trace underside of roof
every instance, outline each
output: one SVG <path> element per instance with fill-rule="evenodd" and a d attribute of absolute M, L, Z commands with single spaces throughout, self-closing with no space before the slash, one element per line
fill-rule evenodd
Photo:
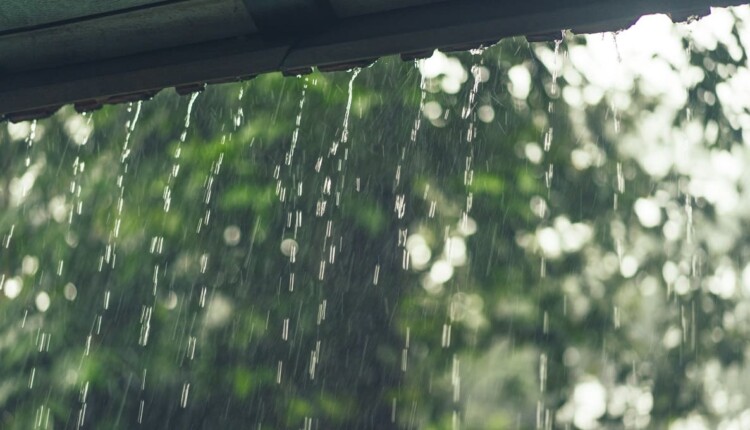
<path fill-rule="evenodd" d="M 163 88 L 174 87 L 181 93 L 196 91 L 208 83 L 243 80 L 262 73 L 280 71 L 289 74 L 305 73 L 315 66 L 324 71 L 341 70 L 367 64 L 382 56 L 400 54 L 406 59 L 428 56 L 434 49 L 455 50 L 491 45 L 506 37 L 524 35 L 531 41 L 557 39 L 565 28 L 579 34 L 627 28 L 644 14 L 667 13 L 676 21 L 708 14 L 711 6 L 730 6 L 746 3 L 741 0 L 299 0 L 6 0 L 0 2 L 0 119 L 15 121 L 44 117 L 71 102 L 80 111 L 93 110 L 105 104 L 147 99 Z"/>

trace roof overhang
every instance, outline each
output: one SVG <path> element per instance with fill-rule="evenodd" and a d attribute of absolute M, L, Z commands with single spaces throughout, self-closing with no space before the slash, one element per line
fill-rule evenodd
<path fill-rule="evenodd" d="M 93 110 L 104 104 L 147 99 L 163 88 L 174 87 L 181 93 L 196 91 L 205 84 L 242 80 L 265 72 L 304 73 L 315 66 L 325 71 L 346 69 L 369 63 L 382 56 L 400 54 L 406 59 L 426 56 L 435 49 L 456 50 L 490 45 L 505 37 L 523 35 L 532 40 L 554 40 L 564 28 L 580 33 L 618 30 L 629 26 L 644 14 L 667 13 L 676 21 L 708 14 L 711 6 L 730 6 L 746 3 L 741 0 L 548 0 L 526 1 L 494 0 L 122 0 L 114 3 L 91 0 L 6 0 L 0 3 L 0 118 L 16 121 L 47 116 L 63 105 L 72 103 L 80 111 Z"/>

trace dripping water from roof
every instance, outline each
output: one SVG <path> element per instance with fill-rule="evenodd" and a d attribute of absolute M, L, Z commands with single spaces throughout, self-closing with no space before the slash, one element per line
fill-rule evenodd
<path fill-rule="evenodd" d="M 402 180 L 402 173 L 406 164 L 412 163 L 411 157 L 417 143 L 425 101 L 427 93 L 425 86 L 426 81 L 424 76 L 420 74 L 420 101 L 410 133 L 410 137 L 408 141 L 399 148 L 400 155 L 397 162 L 394 177 L 393 187 L 394 195 L 394 212 L 396 216 L 397 232 L 397 247 L 401 248 L 402 258 L 402 270 L 408 270 L 411 264 L 411 249 L 406 245 L 409 243 L 408 234 L 408 227 L 403 219 L 406 213 L 407 205 L 407 185 L 411 185 L 410 183 Z M 374 283 L 377 284 L 377 274 L 380 265 L 376 265 Z M 425 264 L 426 262 L 417 261 L 418 266 Z M 415 61 L 415 70 L 418 70 L 418 62 Z"/>
<path fill-rule="evenodd" d="M 199 92 L 194 92 L 191 96 L 188 103 L 184 122 L 184 126 L 175 150 L 173 156 L 174 161 L 164 190 L 163 197 L 164 204 L 163 208 L 165 213 L 170 211 L 172 189 L 173 183 L 179 174 L 182 146 L 186 139 L 190 127 L 191 115 L 194 103 L 200 94 Z"/>
<path fill-rule="evenodd" d="M 347 143 L 349 136 L 349 121 L 352 103 L 353 97 L 353 87 L 356 77 L 360 74 L 361 70 L 360 68 L 355 68 L 352 72 L 351 78 L 349 82 L 348 89 L 348 95 L 346 108 L 343 123 L 343 129 L 341 137 L 341 143 Z"/>
<path fill-rule="evenodd" d="M 108 241 L 104 253 L 100 256 L 98 270 L 102 272 L 106 264 L 112 270 L 116 269 L 117 248 L 123 213 L 125 209 L 125 195 L 126 175 L 128 174 L 130 157 L 130 145 L 131 139 L 141 115 L 142 102 L 137 102 L 134 113 L 132 102 L 126 109 L 127 113 L 133 113 L 132 118 L 126 122 L 125 127 L 126 131 L 119 157 L 120 169 L 116 179 L 117 193 L 114 222 L 108 237 Z M 102 309 L 95 315 L 91 330 L 88 334 L 85 341 L 85 350 L 80 363 L 81 367 L 88 358 L 90 349 L 95 337 L 103 337 L 101 330 L 103 318 L 108 309 L 111 292 L 107 287 L 101 297 Z M 88 407 L 86 393 L 79 397 L 79 405 L 77 425 L 79 429 L 84 425 Z M 84 167 L 82 163 L 78 163 L 76 173 L 83 172 Z M 89 380 L 83 380 L 82 385 L 86 388 L 84 393 L 88 392 Z M 79 185 L 74 191 L 80 193 Z"/>
<path fill-rule="evenodd" d="M 30 125 L 28 135 L 25 140 L 27 147 L 27 154 L 25 162 L 26 167 L 29 167 L 31 163 L 31 158 L 30 151 L 31 153 L 31 148 L 36 138 L 37 120 L 33 120 Z"/>
<path fill-rule="evenodd" d="M 280 232 L 280 249 L 282 254 L 288 258 L 287 270 L 284 274 L 287 278 L 286 283 L 287 287 L 284 293 L 286 297 L 296 296 L 299 306 L 304 306 L 304 302 L 295 291 L 295 275 L 298 261 L 297 257 L 300 249 L 299 240 L 299 234 L 303 224 L 303 210 L 298 208 L 298 201 L 304 193 L 304 181 L 300 174 L 301 169 L 294 163 L 301 131 L 305 103 L 307 98 L 309 80 L 307 76 L 298 76 L 296 81 L 301 82 L 301 90 L 292 132 L 289 141 L 289 146 L 285 152 L 283 161 L 278 163 L 274 170 L 274 177 L 276 181 L 276 192 L 283 211 L 285 221 Z M 320 358 L 320 336 L 317 332 L 317 347 L 312 349 L 307 367 L 310 380 L 315 380 L 316 371 Z M 296 326 L 300 323 L 291 319 L 295 316 L 287 313 L 280 316 L 281 322 L 280 338 L 282 342 L 288 342 L 290 338 L 290 326 L 292 322 Z M 284 359 L 278 359 L 277 382 L 281 384 Z M 321 305 L 317 302 L 309 302 L 308 306 L 317 307 Z M 322 320 L 322 316 L 318 316 L 318 325 Z M 291 352 L 293 342 L 289 342 L 289 347 Z"/>

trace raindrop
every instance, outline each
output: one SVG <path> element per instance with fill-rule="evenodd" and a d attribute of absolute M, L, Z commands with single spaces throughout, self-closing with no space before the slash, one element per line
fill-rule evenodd
<path fill-rule="evenodd" d="M 544 136 L 544 142 L 543 146 L 544 152 L 549 152 L 552 144 L 554 131 L 553 127 L 550 127 L 547 131 Z"/>
<path fill-rule="evenodd" d="M 544 393 L 547 388 L 546 383 L 547 385 L 547 371 L 548 373 L 547 364 L 547 355 L 544 353 L 540 354 L 539 367 L 540 393 Z"/>
<path fill-rule="evenodd" d="M 180 401 L 180 405 L 182 408 L 186 408 L 188 400 L 190 388 L 190 383 L 186 382 L 183 385 Z"/>

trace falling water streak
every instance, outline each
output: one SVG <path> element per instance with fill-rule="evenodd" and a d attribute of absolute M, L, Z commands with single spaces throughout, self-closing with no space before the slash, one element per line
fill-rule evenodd
<path fill-rule="evenodd" d="M 140 398 L 139 405 L 138 415 L 137 420 L 138 424 L 142 424 L 143 415 L 145 407 L 145 401 L 143 400 L 145 388 L 146 388 L 146 382 L 147 370 L 148 369 L 144 368 L 141 374 L 141 381 L 139 393 Z"/>
<path fill-rule="evenodd" d="M 185 142 L 190 125 L 192 111 L 194 104 L 200 93 L 197 92 L 192 94 L 187 106 L 183 129 L 180 136 L 177 147 L 173 156 L 175 161 L 168 177 L 165 187 L 163 195 L 164 204 L 163 209 L 165 213 L 169 212 L 171 201 L 171 187 L 179 172 L 179 159 L 181 155 L 182 144 Z M 146 346 L 150 329 L 151 307 L 144 305 L 144 315 L 142 315 L 142 320 L 141 337 L 138 342 L 143 346 Z M 158 281 L 160 277 L 160 265 L 155 265 L 154 270 L 152 295 L 156 297 L 158 290 Z M 154 237 L 152 240 L 152 254 L 155 248 L 154 244 L 158 244 L 158 253 L 160 254 L 163 247 L 163 237 Z M 207 256 L 205 254 L 201 256 L 201 273 L 205 273 L 205 268 L 207 261 Z M 205 198 L 207 200 L 206 204 L 210 203 L 210 191 L 206 191 Z M 209 209 L 207 207 L 205 218 L 206 225 L 208 223 Z M 213 181 L 209 179 L 207 187 L 210 187 Z M 162 270 L 161 276 L 165 275 Z"/>
<path fill-rule="evenodd" d="M 560 39 L 555 40 L 554 55 L 554 62 L 552 70 L 552 81 L 550 90 L 550 94 L 556 98 L 559 92 L 558 78 L 563 66 L 560 56 L 561 47 L 564 39 L 565 33 L 561 32 Z M 547 166 L 547 170 L 544 175 L 548 198 L 550 197 L 554 174 L 554 165 L 550 162 Z M 544 134 L 543 149 L 545 153 L 550 152 L 554 138 L 554 127 L 550 125 L 548 129 Z M 554 114 L 556 101 L 549 101 L 547 110 L 550 117 Z"/>
<path fill-rule="evenodd" d="M 283 240 L 287 229 L 292 229 L 294 240 L 298 238 L 299 230 L 302 226 L 302 212 L 297 209 L 297 202 L 303 191 L 303 183 L 295 176 L 293 161 L 299 137 L 308 87 L 308 78 L 304 77 L 302 89 L 290 145 L 285 155 L 284 166 L 284 178 L 281 177 L 282 166 L 277 164 L 276 168 L 278 173 L 277 186 L 277 193 L 287 213 L 287 223 L 283 228 L 281 234 Z M 294 293 L 295 264 L 298 243 L 294 241 L 289 254 L 288 291 Z M 318 351 L 312 350 L 309 366 L 309 377 L 314 379 L 317 362 L 319 355 L 319 346 Z M 287 342 L 289 335 L 289 328 L 290 318 L 288 317 L 283 320 L 282 340 Z M 291 190 L 289 200 L 286 199 L 286 189 Z M 317 339 L 318 346 L 321 340 Z"/>
<path fill-rule="evenodd" d="M 124 190 L 125 186 L 124 179 L 125 175 L 128 171 L 129 164 L 128 160 L 130 153 L 129 147 L 131 138 L 136 127 L 137 122 L 140 117 L 142 101 L 136 104 L 136 109 L 132 119 L 126 123 L 126 135 L 123 144 L 120 157 L 120 161 L 122 169 L 116 180 L 119 193 L 119 197 L 117 201 L 117 211 L 114 224 L 112 230 L 109 235 L 108 243 L 102 256 L 100 257 L 98 270 L 102 272 L 105 261 L 113 269 L 115 268 L 116 256 L 117 240 L 121 223 L 124 206 Z M 102 314 L 97 314 L 94 320 L 91 330 L 86 338 L 84 352 L 79 367 L 83 366 L 84 360 L 88 357 L 92 341 L 94 335 L 101 335 Z M 86 396 L 88 392 L 88 381 L 84 381 L 82 392 L 80 399 L 81 407 L 79 411 L 77 425 L 79 428 L 84 425 L 87 406 L 86 400 Z M 104 310 L 108 310 L 108 305 L 110 292 L 106 290 L 102 301 Z M 78 167 L 81 173 L 84 168 L 81 162 Z M 128 106 L 128 112 L 132 111 L 132 104 Z M 80 187 L 78 187 L 77 192 L 80 196 Z"/>
<path fill-rule="evenodd" d="M 204 191 L 202 200 L 205 208 L 204 215 L 199 218 L 196 234 L 200 234 L 202 227 L 209 225 L 209 219 L 210 215 L 213 191 L 213 186 L 215 177 L 220 174 L 224 156 L 224 150 L 228 136 L 223 135 L 221 139 L 221 150 L 211 165 L 204 186 Z M 190 361 L 194 360 L 198 343 L 198 338 L 192 326 L 185 334 L 186 340 L 185 355 Z M 201 280 L 207 271 L 208 261 L 208 254 L 205 249 L 200 258 L 200 276 Z M 200 309 L 205 308 L 207 289 L 205 285 L 200 288 L 200 293 L 197 298 L 197 303 Z M 155 249 L 160 255 L 163 244 L 163 237 L 155 237 L 152 241 L 152 254 Z M 181 404 L 184 409 L 187 405 L 187 391 L 184 391 L 181 400 Z M 156 266 L 154 280 L 154 295 L 156 295 L 158 266 Z M 189 390 L 189 381 L 186 386 L 185 390 Z M 233 119 L 233 123 L 238 126 L 237 121 Z M 189 127 L 189 118 L 185 123 Z M 232 140 L 232 134 L 230 134 L 228 139 Z M 190 104 L 187 112 L 191 110 Z"/>
<path fill-rule="evenodd" d="M 453 390 L 453 400 L 454 404 L 458 404 L 460 400 L 461 381 L 460 364 L 459 357 L 455 354 L 453 354 L 452 364 L 451 379 L 451 383 Z"/>
<path fill-rule="evenodd" d="M 449 348 L 451 344 L 451 337 L 452 325 L 448 323 L 447 323 L 443 325 L 443 329 L 442 333 L 441 344 L 442 348 Z"/>
<path fill-rule="evenodd" d="M 15 224 L 12 224 L 7 235 L 5 236 L 3 240 L 3 244 L 4 248 L 8 249 L 11 241 L 12 240 L 15 228 Z"/>
<path fill-rule="evenodd" d="M 547 357 L 546 353 L 540 353 L 539 367 L 540 393 L 545 393 L 547 386 L 546 387 L 548 371 L 547 362 Z"/>
<path fill-rule="evenodd" d="M 620 310 L 618 306 L 614 306 L 613 311 L 613 321 L 614 327 L 615 329 L 619 329 L 621 325 L 620 314 Z"/>
<path fill-rule="evenodd" d="M 691 300 L 691 323 L 692 321 L 691 328 L 691 349 L 696 352 L 696 333 L 697 329 L 696 328 L 697 322 L 696 317 L 695 302 Z"/>
<path fill-rule="evenodd" d="M 617 107 L 613 102 L 611 108 L 612 111 L 614 132 L 619 135 L 621 126 L 620 113 Z"/>
<path fill-rule="evenodd" d="M 400 148 L 401 156 L 397 165 L 394 180 L 394 190 L 395 200 L 394 209 L 398 224 L 399 238 L 397 246 L 402 249 L 402 270 L 408 270 L 410 265 L 410 255 L 406 247 L 406 235 L 407 228 L 402 221 L 405 215 L 407 204 L 405 188 L 401 181 L 402 168 L 409 162 L 408 157 L 414 149 L 418 138 L 427 93 L 426 88 L 426 78 L 421 74 L 420 83 L 420 101 L 409 137 L 409 142 Z M 418 71 L 418 63 L 415 61 L 415 66 Z"/>
<path fill-rule="evenodd" d="M 170 211 L 172 188 L 179 173 L 180 166 L 179 161 L 181 156 L 182 146 L 186 140 L 190 126 L 193 107 L 200 93 L 196 92 L 191 95 L 186 110 L 183 129 L 180 135 L 173 157 L 174 161 L 166 182 L 163 194 L 164 205 L 163 209 L 165 213 Z M 151 322 L 154 312 L 153 304 L 143 304 L 141 315 L 141 326 L 138 344 L 145 348 L 148 344 L 152 326 Z M 220 161 L 212 164 L 204 192 L 204 201 L 207 207 L 204 219 L 207 226 L 210 214 L 211 188 L 213 181 L 213 175 L 218 174 L 220 169 Z M 152 296 L 151 303 L 155 300 L 158 294 L 159 280 L 166 275 L 166 265 L 155 264 L 153 272 L 152 283 Z M 186 336 L 185 352 L 182 356 L 191 360 L 195 357 L 197 345 L 197 337 L 190 331 Z M 164 246 L 164 236 L 157 236 L 152 238 L 150 250 L 152 254 L 161 254 Z M 185 381 L 179 402 L 182 409 L 186 408 L 190 389 L 190 381 Z M 199 261 L 201 275 L 205 273 L 208 265 L 208 254 L 201 254 Z M 142 420 L 144 400 L 141 400 L 138 421 Z M 141 398 L 145 389 L 146 373 L 144 368 Z M 219 156 L 219 160 L 223 159 L 223 152 Z"/>
<path fill-rule="evenodd" d="M 81 405 L 78 415 L 77 423 L 77 427 L 80 428 L 85 424 L 85 420 L 87 405 L 87 398 L 89 385 L 88 381 L 83 384 L 79 393 L 79 398 L 78 400 Z"/>
<path fill-rule="evenodd" d="M 557 83 L 559 75 L 559 72 L 562 66 L 559 61 L 560 53 L 560 48 L 563 41 L 564 36 L 564 32 L 561 32 L 561 38 L 556 40 L 555 39 L 554 57 L 554 61 L 552 78 L 551 95 L 557 95 L 558 91 L 558 85 Z"/>
<path fill-rule="evenodd" d="M 348 87 L 348 96 L 344 119 L 343 124 L 343 129 L 341 139 L 342 144 L 348 142 L 349 125 L 349 121 L 351 109 L 353 98 L 353 87 L 354 81 L 361 71 L 361 68 L 354 68 L 352 72 Z"/>
<path fill-rule="evenodd" d="M 43 404 L 36 410 L 34 422 L 34 428 L 40 428 L 49 429 L 49 423 L 51 408 Z"/>
<path fill-rule="evenodd" d="M 550 126 L 544 136 L 544 140 L 543 145 L 544 152 L 548 152 L 550 151 L 554 135 L 554 128 Z M 555 110 L 553 108 L 549 108 L 549 113 L 551 113 Z M 552 103 L 550 103 L 550 106 L 552 106 Z"/>
<path fill-rule="evenodd" d="M 545 185 L 547 189 L 547 196 L 549 199 L 550 195 L 552 186 L 552 182 L 554 177 L 554 166 L 551 162 L 548 166 L 544 176 L 545 178 Z"/>
<path fill-rule="evenodd" d="M 127 159 L 130 153 L 129 146 L 132 135 L 136 127 L 140 114 L 142 105 L 142 101 L 139 101 L 136 105 L 136 110 L 132 120 L 130 121 L 128 126 L 125 140 L 123 145 L 123 149 L 121 155 L 121 162 Z"/>
<path fill-rule="evenodd" d="M 618 63 L 622 63 L 622 58 L 617 39 L 618 33 L 616 32 L 611 32 L 612 39 L 616 54 L 617 55 Z"/>
<path fill-rule="evenodd" d="M 410 343 L 410 327 L 407 326 L 405 336 L 405 344 L 402 350 L 402 354 L 401 371 L 406 372 L 408 365 L 408 358 Z"/>
<path fill-rule="evenodd" d="M 300 129 L 304 105 L 305 105 L 307 89 L 308 89 L 308 78 L 304 77 L 303 87 L 300 99 L 298 112 L 297 116 L 295 120 L 295 127 L 294 131 L 292 135 L 291 144 L 288 152 L 285 158 L 285 162 L 287 166 L 291 166 L 295 152 L 299 136 Z"/>
<path fill-rule="evenodd" d="M 613 210 L 617 211 L 619 207 L 619 203 L 620 195 L 624 194 L 625 186 L 625 179 L 623 173 L 622 163 L 617 161 L 616 166 L 616 191 L 613 196 Z"/>
<path fill-rule="evenodd" d="M 100 258 L 99 267 L 99 271 L 102 271 L 105 262 L 114 269 L 116 262 L 116 258 L 117 240 L 119 236 L 122 220 L 122 215 L 125 204 L 125 177 L 129 169 L 130 141 L 138 121 L 140 117 L 142 102 L 139 101 L 136 105 L 136 109 L 132 119 L 126 123 L 126 134 L 120 156 L 120 164 L 123 166 L 116 180 L 119 195 L 117 200 L 115 221 L 111 232 L 109 236 L 108 244 L 103 255 Z M 129 105 L 129 110 L 133 107 Z M 81 171 L 83 170 L 83 166 L 81 166 Z"/>
<path fill-rule="evenodd" d="M 27 155 L 25 161 L 25 167 L 29 167 L 31 163 L 31 149 L 36 137 L 37 120 L 33 120 L 30 125 L 28 134 L 25 141 L 27 145 Z"/>
<path fill-rule="evenodd" d="M 321 241 L 321 248 L 323 257 L 320 262 L 318 277 L 319 281 L 325 281 L 326 263 L 325 255 L 329 254 L 328 264 L 333 264 L 335 254 L 343 251 L 340 247 L 336 248 L 334 244 L 335 238 L 339 235 L 335 228 L 334 217 L 336 210 L 340 204 L 340 197 L 345 191 L 346 167 L 349 156 L 349 148 L 345 147 L 342 154 L 337 154 L 339 147 L 347 143 L 349 139 L 349 125 L 351 109 L 353 101 L 354 82 L 362 69 L 356 68 L 352 72 L 348 85 L 348 94 L 340 138 L 332 143 L 328 157 L 333 163 L 329 163 L 329 169 L 333 169 L 329 176 L 325 177 L 315 216 L 322 217 L 327 213 L 328 217 L 324 236 Z M 321 171 L 323 160 L 321 156 L 316 163 L 316 173 Z M 329 197 L 334 199 L 330 210 L 326 211 Z"/>
<path fill-rule="evenodd" d="M 426 99 L 427 92 L 426 89 L 426 78 L 423 76 L 421 76 L 420 81 L 420 99 L 419 108 L 412 128 L 411 139 L 412 144 L 416 143 L 418 133 L 421 127 L 422 117 Z M 418 66 L 415 62 L 415 66 L 419 67 Z"/>
<path fill-rule="evenodd" d="M 397 399 L 395 397 L 392 399 L 391 412 L 391 422 L 394 423 L 395 423 L 396 419 Z"/>
<path fill-rule="evenodd" d="M 244 110 L 241 104 L 235 113 L 233 117 L 233 124 L 235 132 L 241 125 L 244 119 Z M 245 94 L 245 89 L 241 86 L 238 95 L 237 100 L 241 103 Z"/>
<path fill-rule="evenodd" d="M 182 133 L 179 141 L 184 142 L 186 138 L 187 132 L 190 126 L 192 108 L 196 100 L 200 94 L 198 91 L 192 94 L 188 104 L 183 133 Z"/>
<path fill-rule="evenodd" d="M 625 179 L 624 177 L 622 164 L 621 162 L 617 162 L 616 167 L 617 191 L 619 194 L 623 194 L 625 190 Z"/>
<path fill-rule="evenodd" d="M 35 376 L 35 368 L 32 368 L 29 381 L 29 389 L 32 389 L 33 387 L 34 380 Z"/>
<path fill-rule="evenodd" d="M 224 134 L 221 139 L 221 145 L 222 149 L 215 160 L 213 161 L 208 173 L 204 186 L 203 202 L 205 209 L 203 215 L 199 217 L 196 229 L 196 233 L 199 234 L 204 226 L 208 226 L 210 221 L 211 207 L 211 201 L 213 193 L 215 177 L 220 173 L 224 157 L 224 147 L 228 138 Z M 232 134 L 230 134 L 228 139 L 232 140 Z"/>
<path fill-rule="evenodd" d="M 479 91 L 480 85 L 482 81 L 481 74 L 481 63 L 475 64 L 471 69 L 472 75 L 474 79 L 473 85 L 469 93 L 468 99 L 467 103 L 462 112 L 462 119 L 469 119 L 465 139 L 467 150 L 466 148 L 464 171 L 464 185 L 466 189 L 466 205 L 464 210 L 461 215 L 461 220 L 467 220 L 473 198 L 471 190 L 473 183 L 474 169 L 473 171 L 474 153 L 474 149 L 473 142 L 477 135 L 476 118 L 474 110 L 476 97 Z"/>
<path fill-rule="evenodd" d="M 78 157 L 76 157 L 73 163 L 73 179 L 70 185 L 70 190 L 72 204 L 71 205 L 68 214 L 68 224 L 72 225 L 74 217 L 77 215 L 81 215 L 83 203 L 81 195 L 82 189 L 81 181 L 78 177 L 83 174 L 85 167 L 85 163 Z M 81 146 L 85 145 L 88 140 L 88 136 L 86 140 Z M 89 117 L 89 124 L 91 121 L 91 117 Z"/>
<path fill-rule="evenodd" d="M 190 387 L 190 383 L 186 381 L 183 385 L 180 402 L 180 405 L 183 409 L 187 407 L 187 404 L 189 395 Z"/>
<path fill-rule="evenodd" d="M 288 340 L 289 332 L 289 324 L 290 320 L 291 319 L 287 318 L 283 320 L 282 333 L 282 340 L 286 341 Z"/>
<path fill-rule="evenodd" d="M 192 94 L 187 106 L 183 130 L 178 141 L 177 146 L 173 155 L 174 162 L 166 183 L 162 197 L 164 202 L 163 208 L 165 213 L 170 211 L 172 189 L 173 183 L 179 174 L 180 166 L 179 161 L 181 157 L 182 145 L 186 140 L 188 131 L 190 126 L 191 115 L 194 104 L 200 93 L 197 92 Z"/>
<path fill-rule="evenodd" d="M 469 92 L 466 104 L 462 110 L 461 118 L 468 121 L 466 132 L 464 139 L 466 146 L 464 168 L 464 186 L 466 190 L 465 206 L 460 218 L 463 222 L 467 222 L 471 209 L 473 198 L 471 190 L 473 183 L 474 141 L 477 135 L 476 118 L 474 109 L 482 80 L 482 68 L 483 60 L 481 56 L 483 50 L 473 50 L 472 54 L 480 57 L 479 61 L 472 66 L 471 71 L 473 78 L 473 84 Z M 451 370 L 451 382 L 453 394 L 452 429 L 458 430 L 460 426 L 459 408 L 461 387 L 460 362 L 457 355 L 453 354 Z M 441 343 L 441 348 L 451 348 L 452 324 L 455 318 L 454 302 L 449 309 L 449 322 L 443 325 Z M 430 212 L 430 218 L 432 216 L 434 209 L 431 205 Z"/>
<path fill-rule="evenodd" d="M 693 240 L 694 231 L 693 222 L 693 216 L 692 199 L 690 195 L 686 193 L 685 198 L 684 208 L 686 216 L 686 240 L 688 244 L 692 244 Z"/>
<path fill-rule="evenodd" d="M 539 374 L 540 398 L 537 405 L 537 428 L 551 428 L 550 411 L 545 405 L 544 395 L 548 388 L 548 356 L 546 352 L 541 352 L 539 362 Z M 555 40 L 554 44 L 554 62 L 552 70 L 552 80 L 550 90 L 550 95 L 553 100 L 548 103 L 547 110 L 551 123 L 556 110 L 555 107 L 556 101 L 559 95 L 559 87 L 558 80 L 564 65 L 561 59 L 561 48 L 566 33 L 561 32 L 560 39 Z M 554 164 L 550 161 L 547 165 L 544 175 L 548 201 L 551 197 L 551 193 L 554 177 Z M 554 126 L 550 125 L 544 135 L 543 148 L 545 155 L 551 151 L 554 140 Z M 549 334 L 550 321 L 548 312 L 544 311 L 543 315 L 542 330 L 545 335 Z M 547 274 L 547 260 L 543 255 L 540 259 L 540 279 L 546 278 Z"/>
<path fill-rule="evenodd" d="M 273 176 L 276 181 L 276 194 L 286 214 L 286 221 L 280 233 L 282 245 L 289 238 L 291 244 L 287 254 L 289 259 L 288 272 L 288 293 L 293 294 L 295 290 L 295 265 L 297 261 L 299 232 L 303 225 L 303 211 L 298 209 L 297 203 L 304 191 L 304 185 L 298 173 L 299 169 L 294 166 L 294 161 L 300 134 L 309 85 L 308 77 L 297 77 L 303 82 L 289 147 L 285 153 L 284 160 L 275 166 Z M 320 358 L 321 339 L 317 338 L 315 344 L 315 348 L 311 349 L 307 370 L 309 380 L 315 380 L 317 368 Z M 287 314 L 282 321 L 281 339 L 285 342 L 289 341 L 291 317 Z M 322 303 L 316 303 L 311 306 L 317 306 L 318 313 L 317 324 L 320 325 L 325 318 L 325 299 Z M 332 245 L 328 250 L 328 262 L 334 265 L 336 249 Z M 320 260 L 318 279 L 322 280 L 325 275 L 325 260 Z M 279 360 L 277 372 L 277 384 L 281 383 L 283 364 L 283 360 Z M 324 189 L 324 194 L 330 194 L 330 188 L 325 190 L 326 186 L 331 187 L 331 182 L 327 180 Z M 318 211 L 318 216 L 322 216 L 323 208 Z M 312 423 L 312 417 L 305 422 Z M 318 81 L 313 80 L 313 86 Z M 329 229 L 332 228 L 329 220 Z M 294 347 L 292 341 L 290 348 Z M 322 164 L 322 158 L 318 161 Z M 326 242 L 324 238 L 324 249 Z"/>
<path fill-rule="evenodd" d="M 332 142 L 326 158 L 319 156 L 313 169 L 318 173 L 322 173 L 324 160 L 331 160 L 327 165 L 329 172 L 323 179 L 319 198 L 315 211 L 315 218 L 322 218 L 327 215 L 324 232 L 320 240 L 321 258 L 318 271 L 318 280 L 323 283 L 326 278 L 326 267 L 335 265 L 337 254 L 341 253 L 341 238 L 334 225 L 334 215 L 341 202 L 341 197 L 345 190 L 346 165 L 349 157 L 349 148 L 345 146 L 349 139 L 349 126 L 355 80 L 361 71 L 357 68 L 353 70 L 348 85 L 348 94 L 340 138 Z M 293 229 L 292 234 L 296 240 L 298 233 L 298 229 L 302 227 L 302 211 L 297 209 L 296 202 L 303 192 L 303 182 L 294 174 L 293 161 L 299 137 L 309 80 L 305 77 L 290 147 L 285 156 L 286 178 L 282 178 L 282 165 L 277 165 L 273 175 L 277 182 L 277 195 L 284 206 L 292 206 L 287 208 L 287 221 L 285 229 Z M 322 339 L 316 338 L 315 347 L 311 349 L 307 369 L 308 376 L 311 381 L 315 381 L 321 357 Z M 289 291 L 293 294 L 294 271 L 292 266 L 296 261 L 296 242 L 290 254 Z M 323 299 L 316 304 L 318 313 L 316 325 L 320 326 L 325 320 L 327 299 Z M 281 338 L 285 342 L 289 340 L 291 319 L 287 317 L 283 319 Z M 278 360 L 276 383 L 282 384 L 284 360 Z M 305 420 L 306 425 L 311 426 L 315 418 L 309 417 Z M 287 187 L 292 191 L 289 193 L 291 202 L 287 202 Z M 333 199 L 333 204 L 329 205 L 329 199 Z M 337 153 L 343 147 L 343 154 Z M 282 180 L 286 179 L 287 185 Z"/>

